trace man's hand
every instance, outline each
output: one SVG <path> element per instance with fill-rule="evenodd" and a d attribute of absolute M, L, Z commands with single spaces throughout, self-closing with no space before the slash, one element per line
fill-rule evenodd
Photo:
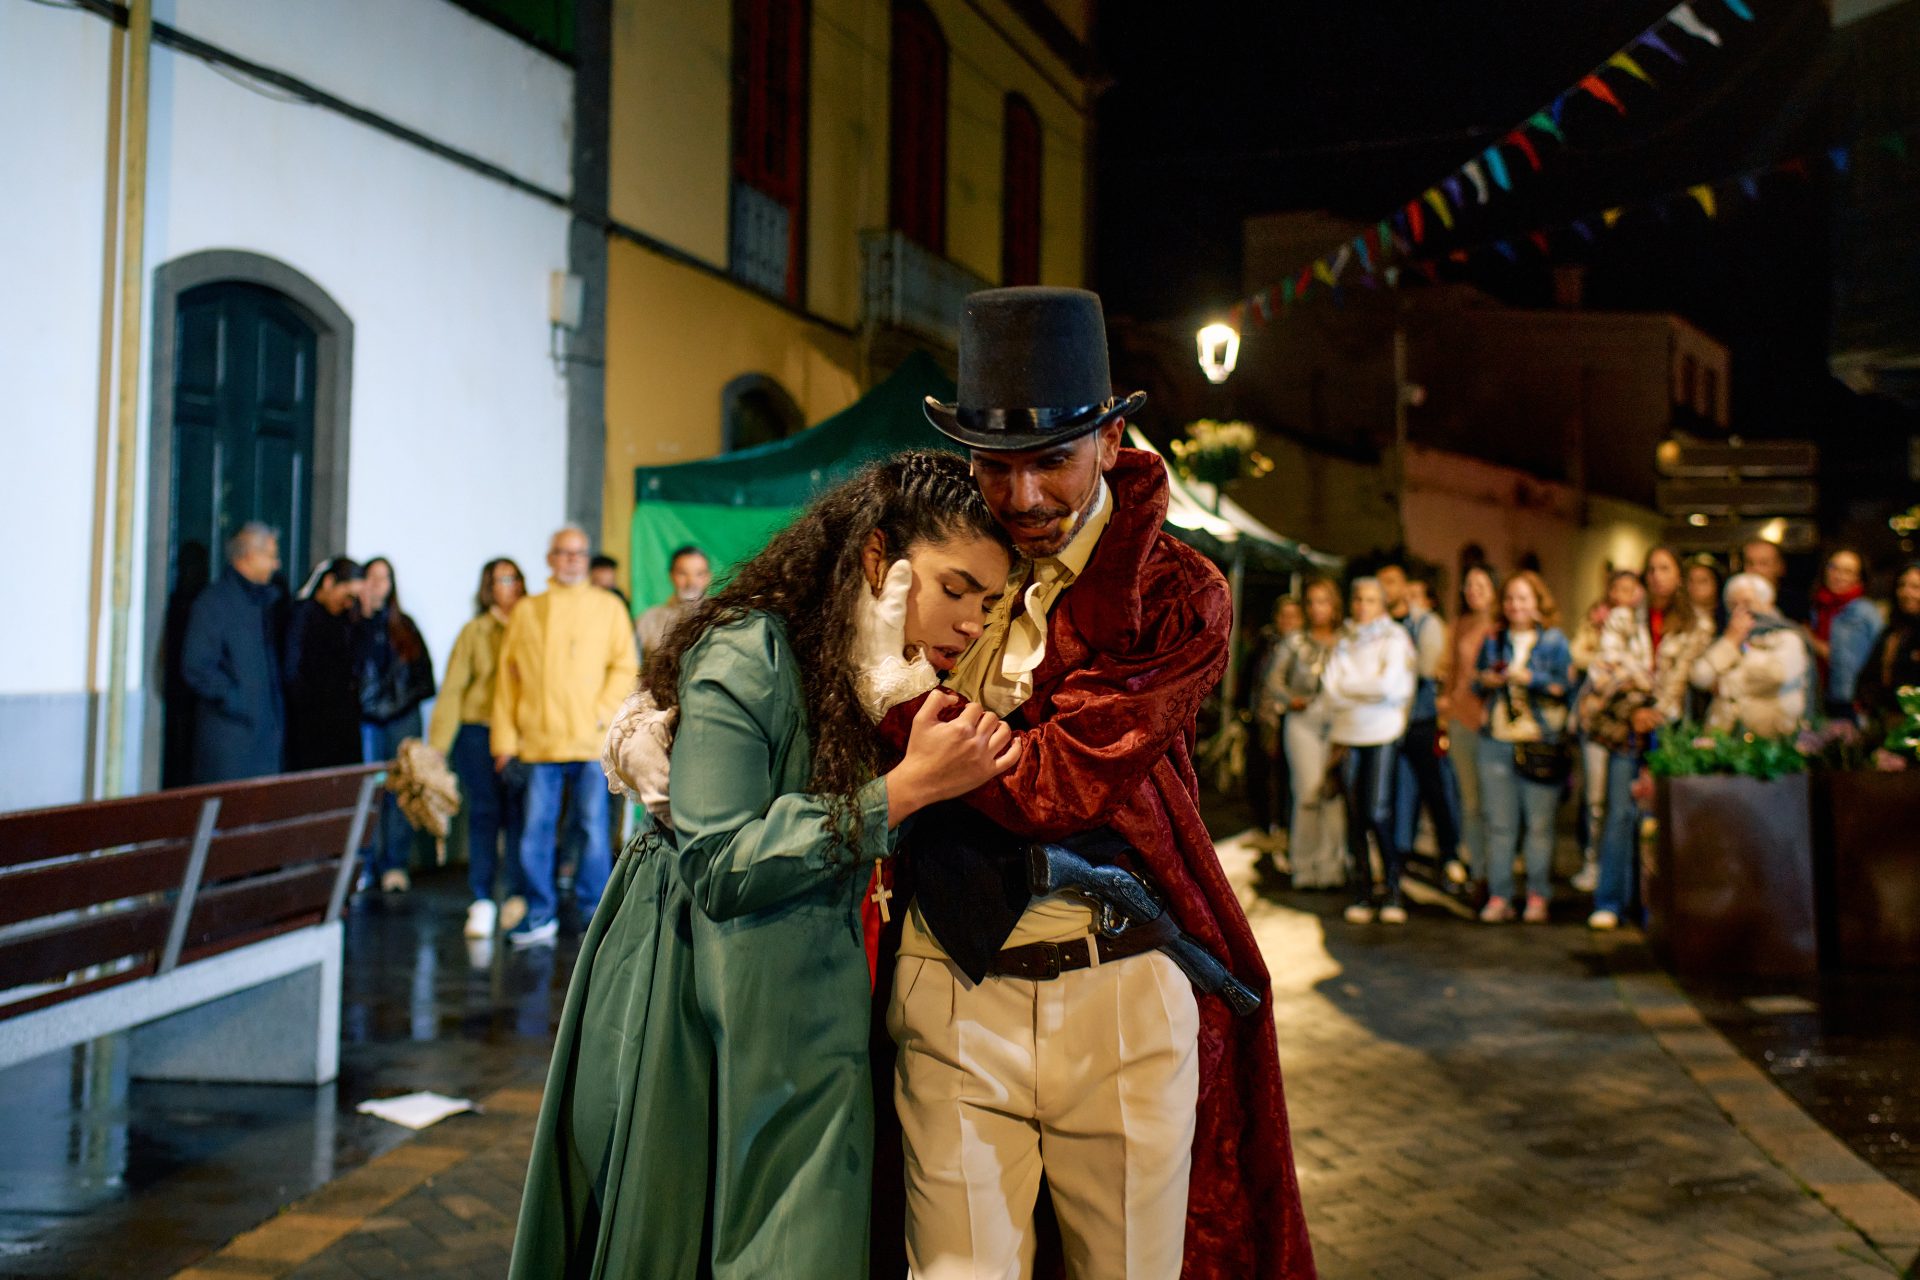
<path fill-rule="evenodd" d="M 1652 733 L 1661 727 L 1665 719 L 1657 709 L 1644 707 L 1633 711 L 1630 716 L 1630 724 L 1634 732 L 1644 734 Z"/>
<path fill-rule="evenodd" d="M 512 763 L 515 758 L 511 755 L 494 755 L 493 760 L 494 766 L 496 773 L 504 772 L 508 765 Z"/>
<path fill-rule="evenodd" d="M 855 666 L 855 690 L 863 709 L 871 721 L 880 722 L 889 709 L 938 686 L 938 673 L 917 651 L 910 660 L 904 656 L 906 647 L 904 632 L 908 595 L 912 585 L 912 570 L 905 559 L 893 562 L 877 596 L 861 590 L 855 604 L 855 632 L 852 655 Z"/>

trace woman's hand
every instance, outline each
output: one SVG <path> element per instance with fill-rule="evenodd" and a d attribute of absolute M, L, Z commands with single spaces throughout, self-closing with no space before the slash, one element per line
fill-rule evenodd
<path fill-rule="evenodd" d="M 1014 766 L 1020 757 L 1022 746 L 1008 725 L 978 703 L 970 703 L 950 720 L 941 720 L 942 713 L 960 699 L 941 690 L 930 692 L 912 722 L 906 753 L 900 764 L 886 775 L 889 807 L 888 822 L 891 828 L 921 808 L 965 794 Z"/>
<path fill-rule="evenodd" d="M 1737 646 L 1744 644 L 1754 630 L 1755 620 L 1753 612 L 1745 604 L 1732 609 L 1724 635 L 1729 642 Z"/>

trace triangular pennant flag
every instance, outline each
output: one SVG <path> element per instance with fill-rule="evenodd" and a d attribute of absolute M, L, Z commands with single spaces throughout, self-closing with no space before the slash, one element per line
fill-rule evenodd
<path fill-rule="evenodd" d="M 1379 222 L 1374 234 L 1374 242 L 1380 253 L 1384 256 L 1390 248 L 1395 246 L 1396 237 L 1391 221 L 1384 219 Z"/>
<path fill-rule="evenodd" d="M 1529 234 L 1529 239 L 1539 252 L 1544 256 L 1550 255 L 1551 251 L 1549 238 L 1545 231 L 1534 231 Z"/>
<path fill-rule="evenodd" d="M 1608 229 L 1612 229 L 1621 219 L 1623 212 L 1622 208 L 1616 207 L 1603 211 L 1602 216 L 1604 224 Z"/>
<path fill-rule="evenodd" d="M 1468 161 L 1461 170 L 1473 184 L 1478 204 L 1485 205 L 1489 199 L 1489 189 L 1486 177 L 1477 161 Z"/>
<path fill-rule="evenodd" d="M 1336 284 L 1336 277 L 1326 261 L 1323 259 L 1315 261 L 1312 265 L 1313 276 L 1330 286 Z"/>
<path fill-rule="evenodd" d="M 1722 39 L 1718 32 L 1708 26 L 1697 16 L 1690 3 L 1683 2 L 1677 5 L 1667 14 L 1667 18 L 1688 34 L 1718 48 L 1722 45 Z"/>
<path fill-rule="evenodd" d="M 1555 118 L 1543 111 L 1533 114 L 1526 123 L 1558 141 L 1564 144 L 1565 138 Z"/>
<path fill-rule="evenodd" d="M 1803 178 L 1809 177 L 1809 170 L 1805 159 L 1800 157 L 1794 157 L 1780 163 L 1778 167 L 1780 171 L 1785 172 Z"/>
<path fill-rule="evenodd" d="M 1283 307 L 1290 307 L 1295 299 L 1296 288 L 1294 280 L 1290 278 L 1282 282 L 1280 295 Z"/>
<path fill-rule="evenodd" d="M 1572 228 L 1585 242 L 1592 243 L 1595 239 L 1594 233 L 1586 220 L 1577 220 L 1572 223 Z"/>
<path fill-rule="evenodd" d="M 1228 325 L 1238 331 L 1244 330 L 1247 308 L 1246 303 L 1242 302 L 1233 305 L 1230 309 L 1228 315 Z"/>
<path fill-rule="evenodd" d="M 1850 169 L 1850 150 L 1846 147 L 1836 147 L 1829 150 L 1828 155 L 1829 160 L 1835 172 L 1844 174 Z"/>
<path fill-rule="evenodd" d="M 1531 168 L 1536 172 L 1542 170 L 1542 162 L 1537 150 L 1523 132 L 1517 129 L 1506 137 L 1505 141 L 1521 150 L 1528 161 Z"/>
<path fill-rule="evenodd" d="M 1422 260 L 1414 264 L 1427 279 L 1431 283 L 1438 283 L 1439 274 L 1437 264 L 1431 261 Z"/>
<path fill-rule="evenodd" d="M 1360 279 L 1362 286 L 1368 289 L 1377 291 L 1379 284 L 1379 279 L 1373 272 L 1366 272 L 1361 275 Z"/>
<path fill-rule="evenodd" d="M 1709 219 L 1717 217 L 1717 208 L 1714 192 L 1709 184 L 1699 184 L 1688 188 L 1688 193 L 1699 205 Z"/>
<path fill-rule="evenodd" d="M 1405 214 L 1411 235 L 1415 244 L 1421 244 L 1424 239 L 1424 224 L 1423 213 L 1420 203 L 1416 200 L 1408 203 L 1405 210 Z"/>
<path fill-rule="evenodd" d="M 1661 53 L 1677 65 L 1685 65 L 1686 60 L 1655 31 L 1650 29 L 1636 40 L 1636 45 L 1645 46 Z"/>
<path fill-rule="evenodd" d="M 1360 260 L 1362 270 L 1369 273 L 1372 269 L 1372 258 L 1365 241 L 1365 237 L 1357 237 L 1353 240 L 1352 245 Z"/>
<path fill-rule="evenodd" d="M 1750 8 L 1741 0 L 1723 0 L 1727 8 L 1739 19 L 1750 22 L 1754 20 L 1754 15 Z"/>
<path fill-rule="evenodd" d="M 1510 262 L 1518 263 L 1518 256 L 1516 250 L 1508 241 L 1503 240 L 1496 243 L 1493 248 Z"/>
<path fill-rule="evenodd" d="M 1454 206 L 1464 208 L 1466 204 L 1466 198 L 1464 192 L 1464 186 L 1458 174 L 1450 174 L 1441 183 L 1442 189 L 1449 198 Z"/>
<path fill-rule="evenodd" d="M 1889 153 L 1902 160 L 1906 160 L 1909 155 L 1908 145 L 1904 135 L 1898 132 L 1885 135 L 1880 141 L 1880 146 Z"/>
<path fill-rule="evenodd" d="M 1654 83 L 1652 79 L 1630 55 L 1623 51 L 1615 54 L 1609 58 L 1606 65 L 1614 67 L 1650 85 Z"/>
<path fill-rule="evenodd" d="M 1303 268 L 1297 279 L 1296 288 L 1296 298 L 1304 297 L 1309 291 L 1314 278 L 1314 267 L 1310 265 Z"/>
<path fill-rule="evenodd" d="M 1429 188 L 1423 195 L 1429 206 L 1433 208 L 1445 228 L 1451 230 L 1453 226 L 1453 220 L 1451 212 L 1445 199 L 1437 189 Z"/>
<path fill-rule="evenodd" d="M 1270 321 L 1271 317 L 1267 295 L 1264 291 L 1255 295 L 1252 300 L 1254 311 L 1255 322 L 1258 327 L 1263 327 Z"/>
<path fill-rule="evenodd" d="M 1488 170 L 1497 185 L 1503 190 L 1511 190 L 1512 184 L 1506 164 L 1497 145 L 1488 149 L 1484 154 Z"/>
<path fill-rule="evenodd" d="M 1626 115 L 1626 109 L 1610 88 L 1597 75 L 1588 75 L 1581 80 L 1577 87 L 1603 102 L 1613 107 L 1619 114 Z"/>
<path fill-rule="evenodd" d="M 1401 277 L 1401 268 L 1397 266 L 1386 267 L 1384 274 L 1386 282 L 1390 288 L 1398 289 Z"/>
<path fill-rule="evenodd" d="M 1448 256 L 1450 260 L 1459 263 L 1465 263 L 1470 259 L 1467 251 L 1463 249 L 1458 249 L 1450 252 Z"/>
<path fill-rule="evenodd" d="M 1328 283 L 1336 283 L 1352 260 L 1353 254 L 1351 247 L 1343 244 L 1336 252 L 1330 268 L 1333 279 Z"/>
<path fill-rule="evenodd" d="M 1746 197 L 1751 200 L 1759 198 L 1760 191 L 1758 178 L 1749 175 L 1741 178 L 1739 184 L 1741 190 Z"/>
<path fill-rule="evenodd" d="M 1549 106 L 1548 111 L 1553 121 L 1557 124 L 1563 123 L 1565 106 L 1570 94 L 1564 93 L 1555 98 Z"/>

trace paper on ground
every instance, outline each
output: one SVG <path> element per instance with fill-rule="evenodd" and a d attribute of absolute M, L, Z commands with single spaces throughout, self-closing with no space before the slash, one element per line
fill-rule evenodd
<path fill-rule="evenodd" d="M 471 1100 L 452 1098 L 426 1090 L 396 1097 L 370 1100 L 360 1103 L 356 1110 L 415 1130 L 424 1129 L 452 1115 L 474 1109 Z"/>

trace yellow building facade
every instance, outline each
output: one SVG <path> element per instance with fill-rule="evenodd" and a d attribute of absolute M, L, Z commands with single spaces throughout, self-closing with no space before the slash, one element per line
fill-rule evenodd
<path fill-rule="evenodd" d="M 809 425 L 845 407 L 919 345 L 950 361 L 959 298 L 969 289 L 1002 283 L 1080 284 L 1084 281 L 1094 83 L 1087 48 L 1091 6 L 1053 0 L 614 0 L 611 37 L 605 393 L 606 448 L 601 545 L 624 547 L 633 508 L 633 468 L 695 460 Z M 665 594 L 664 566 L 629 566 L 636 609 Z"/>

